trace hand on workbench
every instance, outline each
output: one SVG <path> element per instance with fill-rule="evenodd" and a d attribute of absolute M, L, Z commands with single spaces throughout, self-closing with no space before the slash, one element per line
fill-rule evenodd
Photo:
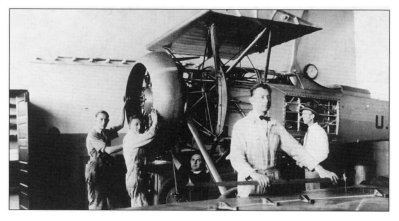
<path fill-rule="evenodd" d="M 338 179 L 338 176 L 333 172 L 326 170 L 322 167 L 319 165 L 315 167 L 316 172 L 318 172 L 319 176 L 322 178 L 328 178 L 332 180 L 334 182 L 332 183 L 337 183 Z"/>
<path fill-rule="evenodd" d="M 266 192 L 266 188 L 269 184 L 270 183 L 269 179 L 266 175 L 255 172 L 254 172 L 250 174 L 250 176 L 253 180 L 258 181 L 259 185 L 258 186 L 258 192 L 261 196 L 262 195 Z"/>

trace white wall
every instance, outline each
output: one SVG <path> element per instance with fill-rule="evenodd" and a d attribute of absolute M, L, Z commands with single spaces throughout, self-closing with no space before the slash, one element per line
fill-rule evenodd
<path fill-rule="evenodd" d="M 198 12 L 194 10 L 65 10 L 43 10 L 13 9 L 10 14 L 10 23 L 11 55 L 14 60 L 24 55 L 25 60 L 37 56 L 48 57 L 63 56 L 115 58 L 124 58 L 134 59 L 146 52 L 145 45 L 154 39 Z"/>
<path fill-rule="evenodd" d="M 301 40 L 298 51 L 298 63 L 302 69 L 306 64 L 311 63 L 315 64 L 318 67 L 319 75 L 316 79 L 317 82 L 323 85 L 339 84 L 356 86 L 356 58 L 354 34 L 353 11 L 309 11 L 308 18 L 307 20 L 315 24 L 319 27 L 323 28 L 322 30 L 303 37 Z"/>
<path fill-rule="evenodd" d="M 60 65 L 38 64 L 31 64 L 30 72 L 20 77 L 24 79 L 20 86 L 29 90 L 31 103 L 37 106 L 48 113 L 46 123 L 60 129 L 61 133 L 87 133 L 94 123 L 94 115 L 98 110 L 105 109 L 110 115 L 110 126 L 118 124 L 122 115 L 123 97 L 125 92 L 127 79 L 129 75 L 130 69 L 121 67 L 86 66 L 80 65 Z"/>
<path fill-rule="evenodd" d="M 357 11 L 354 13 L 355 29 L 356 63 L 356 67 L 357 85 L 362 88 L 368 88 L 372 91 L 372 96 L 379 99 L 388 100 L 389 96 L 389 88 L 387 82 L 389 82 L 389 34 L 389 11 Z"/>
<path fill-rule="evenodd" d="M 130 72 L 130 68 L 96 66 L 40 64 L 32 62 L 35 57 L 48 58 L 54 58 L 58 56 L 127 59 L 135 60 L 146 53 L 145 45 L 198 11 L 186 10 L 153 10 L 149 11 L 135 10 L 11 10 L 10 17 L 10 89 L 27 89 L 30 93 L 31 103 L 48 113 L 44 116 L 45 126 L 57 126 L 62 133 L 86 133 L 93 124 L 94 114 L 101 109 L 108 111 L 111 117 L 109 125 L 115 125 L 119 122 L 127 80 Z"/>

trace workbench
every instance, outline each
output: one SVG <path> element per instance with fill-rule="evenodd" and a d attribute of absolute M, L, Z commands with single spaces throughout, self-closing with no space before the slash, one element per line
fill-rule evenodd
<path fill-rule="evenodd" d="M 234 198 L 216 199 L 203 201 L 187 202 L 174 203 L 138 208 L 134 208 L 140 210 L 236 210 L 241 211 L 245 210 L 254 211 L 337 211 L 389 211 L 389 190 L 386 188 L 379 188 L 371 186 L 353 186 L 346 188 L 341 187 L 337 188 L 322 189 L 302 192 L 297 195 L 283 196 L 263 195 L 265 196 L 252 196 L 245 198 Z"/>

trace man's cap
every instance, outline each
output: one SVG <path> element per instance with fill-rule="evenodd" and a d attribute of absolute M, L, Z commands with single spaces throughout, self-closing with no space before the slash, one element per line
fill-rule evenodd
<path fill-rule="evenodd" d="M 317 106 L 319 105 L 313 104 L 314 105 L 310 104 L 303 104 L 302 106 L 301 104 L 300 111 L 301 112 L 305 110 L 311 111 L 312 113 L 318 115 L 316 114 L 320 114 L 320 108 Z"/>

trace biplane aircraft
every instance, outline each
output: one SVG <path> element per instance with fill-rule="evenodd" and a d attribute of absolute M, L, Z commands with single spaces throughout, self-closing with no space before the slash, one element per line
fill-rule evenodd
<path fill-rule="evenodd" d="M 147 45 L 147 49 L 151 52 L 136 62 L 131 70 L 126 89 L 126 96 L 131 98 L 127 108 L 127 116 L 137 112 L 146 113 L 153 107 L 158 110 L 162 123 L 156 139 L 152 144 L 147 169 L 154 177 L 153 184 L 155 188 L 153 204 L 161 204 L 173 201 L 175 186 L 170 150 L 183 159 L 186 150 L 195 149 L 200 150 L 212 175 L 214 186 L 218 186 L 219 193 L 210 201 L 178 203 L 159 205 L 160 209 L 209 209 L 209 205 L 215 205 L 213 209 L 233 209 L 268 210 L 287 209 L 292 210 L 343 209 L 335 206 L 348 198 L 359 199 L 363 196 L 377 198 L 372 204 L 380 203 L 382 209 L 386 209 L 387 200 L 378 198 L 381 194 L 374 189 L 360 190 L 353 187 L 350 197 L 346 191 L 346 179 L 344 197 L 340 198 L 338 192 L 343 190 L 342 184 L 332 192 L 318 192 L 314 194 L 315 199 L 309 199 L 310 194 L 295 198 L 272 200 L 268 198 L 232 199 L 228 201 L 214 200 L 220 195 L 226 196 L 230 192 L 226 181 L 236 181 L 234 172 L 226 158 L 229 152 L 231 130 L 236 121 L 246 115 L 251 108 L 248 101 L 250 88 L 255 84 L 261 82 L 268 83 L 272 88 L 272 103 L 268 114 L 283 125 L 298 140 L 302 139 L 306 131 L 306 126 L 300 119 L 299 107 L 304 104 L 317 105 L 321 111 L 321 125 L 329 135 L 331 168 L 340 176 L 348 176 L 348 185 L 354 185 L 357 174 L 353 167 L 357 165 L 373 165 L 371 143 L 378 141 L 389 140 L 389 121 L 388 102 L 370 98 L 370 93 L 366 90 L 343 85 L 330 88 L 320 85 L 313 80 L 318 74 L 317 66 L 311 64 L 300 70 L 293 64 L 291 70 L 281 73 L 271 70 L 269 63 L 273 47 L 292 40 L 296 41 L 294 45 L 294 53 L 301 37 L 322 29 L 296 16 L 280 10 L 203 10 L 192 18 Z M 266 56 L 262 68 L 244 64 L 252 64 L 250 54 L 262 53 Z M 287 171 L 294 170 L 296 166 L 287 156 L 281 153 L 282 165 Z M 293 202 L 298 207 L 276 207 L 285 203 Z M 314 202 L 316 198 L 316 206 L 295 203 Z M 287 173 L 286 180 L 294 180 L 299 177 L 294 177 Z M 335 199 L 328 202 L 319 199 L 329 199 Z M 224 181 L 225 185 L 215 185 Z M 349 209 L 355 206 L 350 203 Z"/>

